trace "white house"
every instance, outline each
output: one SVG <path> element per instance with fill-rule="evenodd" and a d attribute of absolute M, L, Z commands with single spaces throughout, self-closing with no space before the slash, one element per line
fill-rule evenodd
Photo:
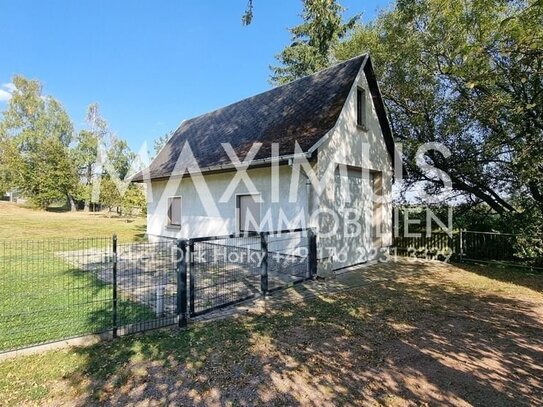
<path fill-rule="evenodd" d="M 362 55 L 290 83 L 183 122 L 147 169 L 138 174 L 133 180 L 147 183 L 148 203 L 147 235 L 151 238 L 188 238 L 231 234 L 247 230 L 277 230 L 309 226 L 317 231 L 319 257 L 331 259 L 334 270 L 366 261 L 368 252 L 391 245 L 392 229 L 391 189 L 396 156 L 392 135 L 369 55 Z"/>

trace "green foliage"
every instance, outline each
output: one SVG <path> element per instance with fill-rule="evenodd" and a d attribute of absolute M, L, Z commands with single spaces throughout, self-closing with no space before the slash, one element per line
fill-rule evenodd
<path fill-rule="evenodd" d="M 160 151 L 166 144 L 172 136 L 174 132 L 169 132 L 160 137 L 154 141 L 154 157 L 156 157 Z"/>
<path fill-rule="evenodd" d="M 424 142 L 439 142 L 448 147 L 453 155 L 447 158 L 436 152 L 427 153 L 425 159 L 450 176 L 454 190 L 471 205 L 483 203 L 507 220 L 510 216 L 524 218 L 527 212 L 539 211 L 538 217 L 543 216 L 543 184 L 541 179 L 543 156 L 543 20 L 543 6 L 540 1 L 512 2 L 504 0 L 453 2 L 441 0 L 399 1 L 396 8 L 383 14 L 371 24 L 358 27 L 352 37 L 339 46 L 336 54 L 339 59 L 346 59 L 370 50 L 396 138 L 402 142 L 409 174 L 408 186 L 422 182 L 428 191 L 441 191 L 442 182 L 422 172 L 415 164 L 414 156 L 418 147 Z"/>
<path fill-rule="evenodd" d="M 15 158 L 17 154 L 15 146 L 11 139 L 2 133 L 0 128 L 0 194 L 7 192 L 14 188 L 15 182 L 14 183 L 15 172 L 15 168 L 11 165 L 15 162 Z"/>
<path fill-rule="evenodd" d="M 123 196 L 124 190 L 122 182 L 115 183 L 113 179 L 125 180 L 130 171 L 135 155 L 130 149 L 127 142 L 116 137 L 110 130 L 107 123 L 101 116 L 98 104 L 90 104 L 87 114 L 87 127 L 75 135 L 70 119 L 60 103 L 52 97 L 43 95 L 40 82 L 17 76 L 12 79 L 16 88 L 0 123 L 0 192 L 16 189 L 28 198 L 39 208 L 46 208 L 54 202 L 61 200 L 67 200 L 74 211 L 76 201 L 83 202 L 87 210 L 92 199 L 93 185 L 103 179 L 100 203 L 110 208 L 123 206 Z M 140 195 L 131 191 L 130 204 L 136 206 L 141 206 Z M 106 157 L 99 157 L 102 151 Z"/>
<path fill-rule="evenodd" d="M 111 165 L 112 169 L 115 174 L 108 174 L 112 176 L 115 175 L 119 177 L 119 179 L 124 180 L 127 176 L 131 168 L 131 165 L 136 156 L 130 149 L 127 142 L 112 135 L 109 146 L 107 146 L 108 151 L 107 156 L 108 160 Z M 106 167 L 106 173 L 108 170 Z"/>
<path fill-rule="evenodd" d="M 74 161 L 79 174 L 81 184 L 78 196 L 79 199 L 84 201 L 85 207 L 88 210 L 92 192 L 92 182 L 98 174 L 96 172 L 96 161 L 98 150 L 98 139 L 94 133 L 88 130 L 81 130 L 77 136 L 77 143 L 73 151 Z"/>
<path fill-rule="evenodd" d="M 131 184 L 127 189 L 123 197 L 122 201 L 122 205 L 123 213 L 132 214 L 145 214 L 147 209 L 145 192 L 141 184 Z"/>
<path fill-rule="evenodd" d="M 77 175 L 72 165 L 69 146 L 73 136 L 72 124 L 62 105 L 52 97 L 42 95 L 41 84 L 37 81 L 27 79 L 21 76 L 14 76 L 13 81 L 16 88 L 0 123 L 1 150 L 7 154 L 2 154 L 2 179 L 12 187 L 16 187 L 29 197 L 36 206 L 44 208 L 56 200 L 72 196 L 78 187 Z"/>
<path fill-rule="evenodd" d="M 100 203 L 105 206 L 110 210 L 115 207 L 120 207 L 122 204 L 122 197 L 120 193 L 119 189 L 115 183 L 110 176 L 106 176 L 101 179 L 100 184 Z"/>
<path fill-rule="evenodd" d="M 242 17 L 242 25 L 246 26 L 251 24 L 253 19 L 253 2 L 252 0 L 248 0 L 248 3 L 245 11 Z"/>
<path fill-rule="evenodd" d="M 356 15 L 344 24 L 342 20 L 342 14 L 344 10 L 335 0 L 304 0 L 304 6 L 302 14 L 303 23 L 290 29 L 292 40 L 291 44 L 287 47 L 276 57 L 282 65 L 272 68 L 271 82 L 278 85 L 284 84 L 322 69 L 334 61 L 333 53 L 340 40 L 348 35 L 360 17 Z"/>

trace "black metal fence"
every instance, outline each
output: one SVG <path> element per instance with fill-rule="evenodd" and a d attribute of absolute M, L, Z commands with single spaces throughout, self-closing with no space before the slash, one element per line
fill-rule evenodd
<path fill-rule="evenodd" d="M 460 230 L 450 234 L 443 232 L 433 232 L 429 235 L 422 233 L 417 236 L 399 236 L 394 238 L 393 251 L 396 255 L 448 261 L 485 262 L 501 263 L 521 267 L 528 267 L 532 269 L 543 270 L 541 257 L 527 255 L 523 249 L 523 241 L 521 237 L 513 234 L 489 232 L 470 231 Z"/>
<path fill-rule="evenodd" d="M 310 229 L 182 240 L 161 240 L 156 242 L 122 243 L 115 237 L 71 240 L 15 241 L 0 241 L 0 353 L 7 351 L 89 334 L 103 334 L 114 336 L 176 324 L 185 325 L 189 318 L 259 295 L 264 295 L 276 289 L 313 277 L 316 273 L 316 239 Z"/>
<path fill-rule="evenodd" d="M 275 290 L 312 278 L 316 273 L 316 237 L 309 228 L 276 232 L 249 233 L 215 237 L 197 238 L 188 241 L 189 253 L 189 316 L 194 317 L 234 303 L 249 299 L 259 295 L 265 295 Z"/>
<path fill-rule="evenodd" d="M 460 252 L 460 246 L 459 233 L 457 232 L 450 234 L 443 232 L 433 232 L 428 236 L 423 233 L 418 235 L 402 236 L 395 237 L 393 247 L 394 254 L 405 256 L 448 261 L 457 256 Z"/>
<path fill-rule="evenodd" d="M 171 296 L 175 298 L 176 262 L 172 260 L 172 250 L 175 246 L 173 242 L 121 244 L 113 237 L 69 240 L 17 241 L 0 241 L 0 352 L 83 335 L 108 333 L 112 335 L 163 326 L 177 319 L 178 315 L 171 305 Z"/>
<path fill-rule="evenodd" d="M 516 255 L 517 236 L 512 234 L 469 231 L 462 231 L 459 235 L 462 242 L 462 259 L 467 261 L 471 260 L 486 261 L 519 262 L 523 261 Z"/>

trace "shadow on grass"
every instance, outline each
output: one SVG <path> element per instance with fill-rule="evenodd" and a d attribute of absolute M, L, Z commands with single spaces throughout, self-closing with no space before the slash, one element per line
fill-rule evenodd
<path fill-rule="evenodd" d="M 97 403 L 112 404 L 169 403 L 188 405 L 336 405 L 368 403 L 391 404 L 416 400 L 432 404 L 458 405 L 464 404 L 485 405 L 540 404 L 543 399 L 543 325 L 532 304 L 481 291 L 476 288 L 444 283 L 439 273 L 434 273 L 432 263 L 424 264 L 392 264 L 360 271 L 359 288 L 267 308 L 263 314 L 249 314 L 240 318 L 193 324 L 186 330 L 165 330 L 134 336 L 75 350 L 86 362 L 68 380 L 84 395 L 77 401 L 81 405 Z"/>
<path fill-rule="evenodd" d="M 134 229 L 136 229 L 135 238 L 134 240 L 137 242 L 143 242 L 147 241 L 146 233 L 147 229 L 146 228 L 146 224 L 142 224 L 144 225 L 139 225 Z"/>

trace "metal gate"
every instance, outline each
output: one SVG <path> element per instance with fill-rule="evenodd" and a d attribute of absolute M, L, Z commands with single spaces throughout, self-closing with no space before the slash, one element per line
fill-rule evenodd
<path fill-rule="evenodd" d="M 273 291 L 314 277 L 316 273 L 316 238 L 311 229 L 297 229 L 276 232 L 246 233 L 215 237 L 196 238 L 187 240 L 189 285 L 188 289 L 189 303 L 189 316 L 193 317 L 261 295 L 266 295 Z"/>

